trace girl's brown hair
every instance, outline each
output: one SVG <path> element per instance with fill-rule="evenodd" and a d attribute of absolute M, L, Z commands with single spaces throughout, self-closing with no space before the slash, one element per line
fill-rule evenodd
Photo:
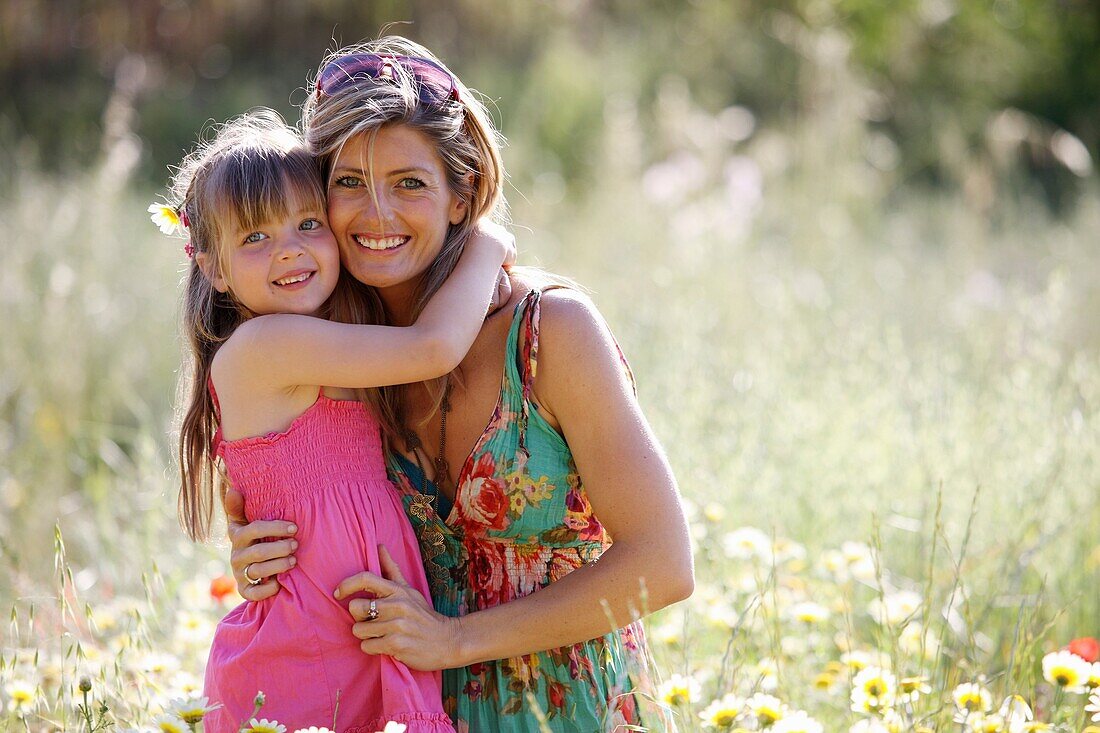
<path fill-rule="evenodd" d="M 211 365 L 218 348 L 251 313 L 229 293 L 217 292 L 210 279 L 224 269 L 227 260 L 222 246 L 227 232 L 257 228 L 263 223 L 286 217 L 294 204 L 309 203 L 324 210 L 325 198 L 320 169 L 296 132 L 271 110 L 257 109 L 216 128 L 213 137 L 183 159 L 171 182 L 169 202 L 184 219 L 194 254 L 186 273 L 182 320 L 187 349 L 177 403 L 182 414 L 178 451 L 181 474 L 179 513 L 181 524 L 191 539 L 203 540 L 208 537 L 216 499 L 224 492 L 224 475 L 214 454 L 218 415 L 210 384 Z M 354 323 L 366 323 L 374 311 L 367 301 L 374 294 L 342 272 L 335 290 L 320 315 Z M 380 412 L 380 394 L 363 389 L 358 396 L 372 408 Z"/>
<path fill-rule="evenodd" d="M 396 62 L 386 68 L 384 76 L 354 75 L 323 94 L 311 83 L 301 117 L 306 141 L 319 162 L 326 182 L 343 147 L 355 136 L 364 134 L 370 143 L 381 127 L 399 124 L 418 131 L 432 141 L 445 167 L 448 186 L 466 205 L 466 217 L 458 224 L 450 226 L 440 253 L 420 278 L 411 315 L 415 318 L 452 271 L 479 220 L 489 216 L 500 221 L 506 217 L 503 189 L 505 178 L 500 151 L 502 140 L 482 102 L 452 74 L 456 94 L 435 99 L 423 93 L 414 68 L 400 62 L 401 57 L 426 59 L 451 73 L 428 49 L 397 35 L 343 48 L 326 56 L 318 72 L 319 79 L 327 65 L 356 53 L 395 57 Z M 381 389 L 380 420 L 390 438 L 404 426 L 399 386 Z M 368 302 L 373 322 L 384 322 L 386 315 L 379 298 Z M 435 382 L 437 401 L 442 396 Z"/>

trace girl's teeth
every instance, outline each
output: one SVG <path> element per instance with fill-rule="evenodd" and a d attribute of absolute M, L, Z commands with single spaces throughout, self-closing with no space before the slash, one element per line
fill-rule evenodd
<path fill-rule="evenodd" d="M 404 243 L 405 237 L 392 237 L 381 239 L 373 239 L 356 235 L 355 240 L 362 246 L 372 250 L 384 250 L 394 248 Z"/>
<path fill-rule="evenodd" d="M 280 285 L 286 285 L 304 281 L 312 275 L 312 273 L 302 273 L 302 274 L 277 280 L 276 283 Z"/>

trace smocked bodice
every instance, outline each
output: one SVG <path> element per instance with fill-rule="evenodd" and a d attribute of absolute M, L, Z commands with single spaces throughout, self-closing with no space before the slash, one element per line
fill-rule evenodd
<path fill-rule="evenodd" d="M 249 520 L 278 517 L 281 510 L 310 494 L 338 484 L 344 485 L 350 481 L 386 481 L 379 427 L 377 422 L 360 402 L 335 400 L 319 393 L 316 402 L 294 420 L 285 431 L 227 441 L 218 434 L 216 452 L 223 460 L 232 486 L 244 495 Z"/>

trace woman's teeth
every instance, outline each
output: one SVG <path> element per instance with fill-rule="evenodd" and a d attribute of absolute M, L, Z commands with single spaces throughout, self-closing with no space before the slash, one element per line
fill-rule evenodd
<path fill-rule="evenodd" d="M 380 239 L 364 237 L 356 234 L 354 238 L 359 245 L 372 250 L 383 250 L 392 249 L 405 243 L 407 238 L 399 236 Z"/>
<path fill-rule="evenodd" d="M 308 272 L 276 280 L 275 283 L 279 285 L 287 285 L 301 282 L 312 276 L 313 272 Z"/>

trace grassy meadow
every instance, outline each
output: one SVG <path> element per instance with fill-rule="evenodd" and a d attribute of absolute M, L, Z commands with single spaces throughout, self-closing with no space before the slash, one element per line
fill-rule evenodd
<path fill-rule="evenodd" d="M 635 368 L 642 403 L 674 466 L 694 530 L 698 583 L 694 597 L 649 619 L 659 699 L 672 710 L 680 730 L 866 731 L 1017 730 L 1086 730 L 1087 683 L 1100 684 L 1096 665 L 1076 684 L 1051 682 L 1041 660 L 1076 638 L 1100 636 L 1100 251 L 1100 207 L 1095 173 L 1084 175 L 1079 206 L 1055 217 L 1018 176 L 975 168 L 973 184 L 956 191 L 906 185 L 888 139 L 846 119 L 843 93 L 808 117 L 767 128 L 740 106 L 708 113 L 671 81 L 661 92 L 664 126 L 643 128 L 626 98 L 608 102 L 592 179 L 579 190 L 524 156 L 524 131 L 505 127 L 515 184 L 509 198 L 522 261 L 569 275 L 589 288 Z M 20 164 L 8 172 L 0 208 L 6 256 L 0 275 L 4 341 L 0 356 L 0 607 L 11 614 L 0 648 L 0 730 L 186 729 L 165 710 L 199 689 L 212 627 L 236 596 L 214 580 L 228 571 L 226 544 L 191 545 L 176 524 L 172 405 L 181 348 L 176 326 L 183 253 L 149 223 L 145 208 L 156 193 L 132 179 L 133 152 L 124 137 L 108 143 L 98 166 L 57 175 Z"/>

